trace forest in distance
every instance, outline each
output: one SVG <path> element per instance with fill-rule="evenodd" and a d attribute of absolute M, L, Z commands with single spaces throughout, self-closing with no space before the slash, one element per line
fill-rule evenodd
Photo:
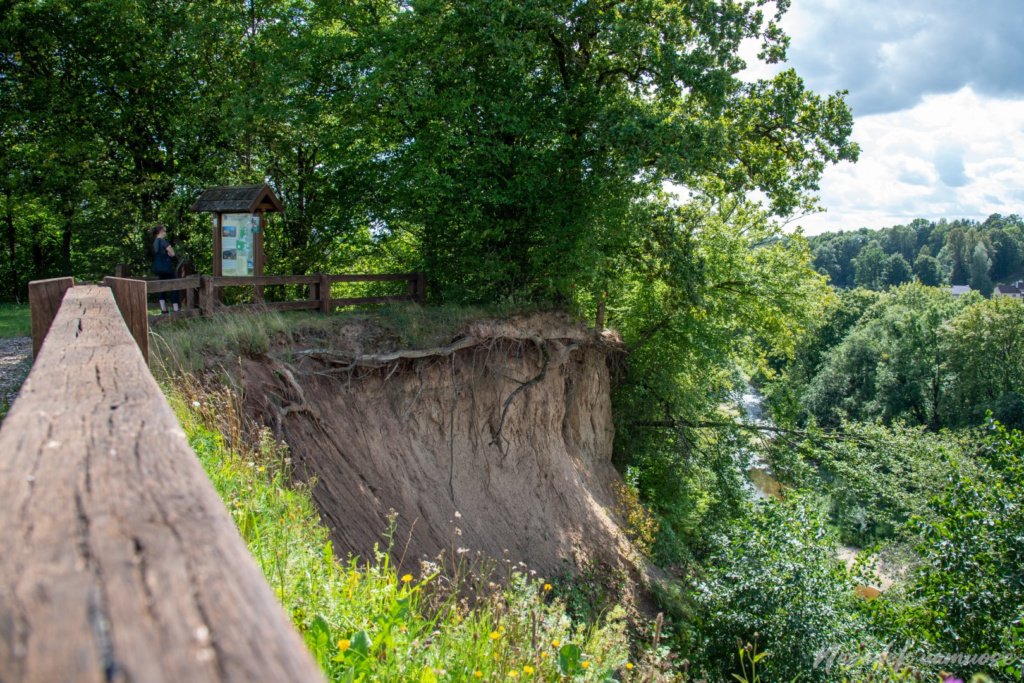
<path fill-rule="evenodd" d="M 556 309 L 589 326 L 615 329 L 628 352 L 613 385 L 614 463 L 625 483 L 626 532 L 663 579 L 650 588 L 660 618 L 623 624 L 614 578 L 591 566 L 581 579 L 535 585 L 520 575 L 486 604 L 469 610 L 422 577 L 401 576 L 377 554 L 359 566 L 335 560 L 311 505 L 278 470 L 243 465 L 284 458 L 264 442 L 231 454 L 191 376 L 160 377 L 193 446 L 215 483 L 245 513 L 243 534 L 302 552 L 303 580 L 285 591 L 286 608 L 331 681 L 412 680 L 846 681 L 1022 680 L 1024 664 L 1024 301 L 995 291 L 1024 277 L 1024 219 L 1013 213 L 979 221 L 953 218 L 806 236 L 783 227 L 794 215 L 815 210 L 824 169 L 859 158 L 845 92 L 816 94 L 792 68 L 755 80 L 742 77 L 741 43 L 754 41 L 762 64 L 784 65 L 788 41 L 780 23 L 789 3 L 652 0 L 631 3 L 555 0 L 285 0 L 188 2 L 184 0 L 0 1 L 0 302 L 24 302 L 29 281 L 65 275 L 96 281 L 124 262 L 148 277 L 152 226 L 163 222 L 179 256 L 211 272 L 210 216 L 189 210 L 201 190 L 212 186 L 267 182 L 286 207 L 266 225 L 267 274 L 426 272 L 429 286 L 425 317 L 471 307 L 502 313 Z M 752 497 L 746 470 L 764 462 L 781 487 L 778 497 Z M 768 422 L 742 416 L 735 397 L 752 386 L 763 398 Z M 275 518 L 304 520 L 303 525 L 272 527 Z M 670 184 L 686 189 L 685 201 L 664 191 Z"/>

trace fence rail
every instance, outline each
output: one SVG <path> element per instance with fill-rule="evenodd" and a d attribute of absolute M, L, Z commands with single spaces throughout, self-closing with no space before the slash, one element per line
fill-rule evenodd
<path fill-rule="evenodd" d="M 323 681 L 320 672 L 243 542 L 230 516 L 205 475 L 140 352 L 132 321 L 145 325 L 145 289 L 139 280 L 110 278 L 107 286 L 75 286 L 71 278 L 33 283 L 33 330 L 43 330 L 33 368 L 0 431 L 0 651 L 0 682 L 149 680 L 154 681 Z"/>
<path fill-rule="evenodd" d="M 150 318 L 151 323 L 211 314 L 221 308 L 219 291 L 227 287 L 254 287 L 254 305 L 241 307 L 280 311 L 315 310 L 328 313 L 339 307 L 401 301 L 425 302 L 426 279 L 424 273 L 406 273 L 402 274 L 328 274 L 277 276 L 218 276 L 196 275 L 170 280 L 145 280 L 149 294 L 177 291 L 185 293 L 182 310 Z M 406 293 L 396 295 L 352 297 L 332 298 L 332 286 L 337 283 L 386 282 L 407 282 Z M 266 302 L 263 295 L 264 286 L 294 285 L 307 287 L 307 298 L 298 300 Z"/>

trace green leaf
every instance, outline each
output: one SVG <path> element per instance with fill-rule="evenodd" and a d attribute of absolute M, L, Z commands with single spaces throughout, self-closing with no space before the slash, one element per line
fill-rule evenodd
<path fill-rule="evenodd" d="M 309 648 L 322 667 L 324 667 L 329 660 L 331 647 L 331 629 L 329 625 L 323 617 L 318 615 L 311 623 L 305 634 L 305 639 Z"/>
<path fill-rule="evenodd" d="M 580 648 L 574 644 L 569 643 L 561 646 L 558 653 L 558 665 L 559 671 L 562 675 L 569 676 L 573 675 L 582 671 L 581 662 L 581 658 L 582 654 Z"/>
<path fill-rule="evenodd" d="M 354 634 L 350 640 L 351 642 L 350 651 L 357 653 L 364 657 L 368 656 L 372 647 L 373 643 L 371 639 L 365 630 L 360 630 Z"/>

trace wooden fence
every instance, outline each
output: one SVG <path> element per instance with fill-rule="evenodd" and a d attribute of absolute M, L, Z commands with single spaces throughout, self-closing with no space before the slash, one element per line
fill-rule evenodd
<path fill-rule="evenodd" d="M 314 310 L 329 313 L 338 307 L 398 301 L 410 301 L 424 303 L 426 282 L 424 273 L 407 273 L 403 274 L 355 274 L 333 275 L 322 274 L 287 276 L 217 276 L 197 275 L 171 280 L 146 280 L 148 293 L 184 292 L 181 311 L 158 317 L 160 321 L 178 319 L 201 315 L 210 315 L 220 307 L 220 290 L 227 287 L 254 287 L 253 307 L 277 311 Z M 386 281 L 407 282 L 405 293 L 396 295 L 338 298 L 332 297 L 332 285 L 339 283 L 382 282 Z M 268 302 L 264 300 L 264 287 L 282 285 L 303 286 L 308 294 L 300 300 Z M 157 322 L 155 315 L 150 321 Z"/>
<path fill-rule="evenodd" d="M 146 320 L 144 281 L 111 278 L 108 286 L 75 286 L 70 278 L 34 283 L 35 301 L 55 302 L 33 307 L 33 331 L 43 331 L 33 368 L 0 431 L 0 679 L 3 683 L 58 681 L 322 681 L 322 675 L 240 537 L 230 515 L 209 482 L 148 368 L 124 317 Z"/>

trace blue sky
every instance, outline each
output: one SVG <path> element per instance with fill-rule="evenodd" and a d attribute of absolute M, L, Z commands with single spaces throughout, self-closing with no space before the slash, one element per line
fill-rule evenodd
<path fill-rule="evenodd" d="M 821 200 L 828 213 L 802 217 L 793 222 L 812 234 L 828 230 L 884 227 L 919 218 L 983 218 L 992 213 L 1024 213 L 1024 0 L 794 0 L 782 24 L 791 38 L 788 65 L 796 69 L 810 88 L 823 94 L 844 88 L 855 117 L 854 138 L 862 147 L 860 162 L 830 167 L 821 182 Z M 768 75 L 769 68 L 752 67 L 752 75 Z"/>

